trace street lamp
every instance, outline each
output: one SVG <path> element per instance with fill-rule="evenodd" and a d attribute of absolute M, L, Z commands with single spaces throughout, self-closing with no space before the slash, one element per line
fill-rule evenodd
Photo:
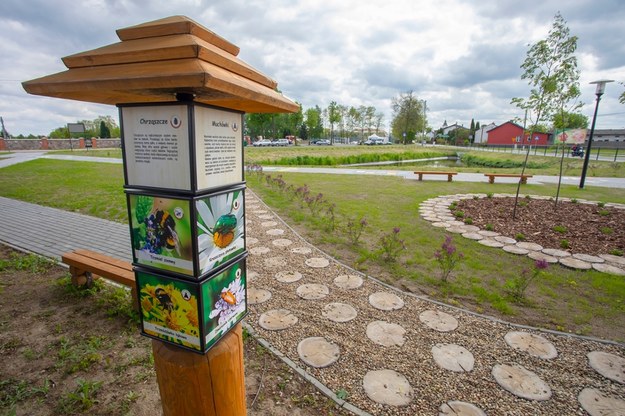
<path fill-rule="evenodd" d="M 592 84 L 596 84 L 596 102 L 592 124 L 587 146 L 584 162 L 581 175 L 579 188 L 583 189 L 588 166 L 590 155 L 591 148 L 597 115 L 598 108 L 601 97 L 604 93 L 606 84 L 615 80 L 599 80 L 589 83 Z"/>

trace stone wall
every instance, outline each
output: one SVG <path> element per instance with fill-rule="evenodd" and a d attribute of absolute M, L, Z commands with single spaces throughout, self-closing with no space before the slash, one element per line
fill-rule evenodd
<path fill-rule="evenodd" d="M 58 150 L 81 149 L 86 147 L 85 138 L 69 139 L 50 139 L 46 137 L 38 139 L 4 139 L 0 138 L 0 151 L 35 150 Z M 119 138 L 104 139 L 96 138 L 91 138 L 92 148 L 120 148 L 121 142 Z"/>

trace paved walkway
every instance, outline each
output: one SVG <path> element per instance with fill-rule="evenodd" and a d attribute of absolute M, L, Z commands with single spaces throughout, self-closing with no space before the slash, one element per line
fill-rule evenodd
<path fill-rule="evenodd" d="M 625 414 L 625 346 L 508 324 L 397 290 L 349 268 L 311 246 L 290 228 L 255 196 L 248 191 L 246 211 L 248 258 L 248 293 L 249 315 L 245 321 L 260 340 L 342 406 L 358 414 L 403 415 L 493 415 L 502 414 L 563 415 L 588 413 L 592 415 Z M 131 252 L 128 226 L 78 214 L 0 197 L 0 242 L 57 259 L 68 250 L 86 248 L 129 261 Z"/>

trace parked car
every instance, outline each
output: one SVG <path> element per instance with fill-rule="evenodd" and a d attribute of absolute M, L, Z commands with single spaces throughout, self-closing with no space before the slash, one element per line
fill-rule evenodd
<path fill-rule="evenodd" d="M 363 143 L 366 145 L 380 145 L 384 144 L 384 140 L 381 138 L 369 138 Z"/>
<path fill-rule="evenodd" d="M 274 147 L 275 146 L 288 146 L 290 143 L 288 139 L 279 139 L 273 142 Z"/>
<path fill-rule="evenodd" d="M 323 139 L 315 142 L 314 144 L 319 145 L 331 145 L 331 142 L 329 140 Z"/>
<path fill-rule="evenodd" d="M 262 139 L 253 143 L 253 146 L 259 147 L 272 146 L 272 141 L 264 139 Z"/>

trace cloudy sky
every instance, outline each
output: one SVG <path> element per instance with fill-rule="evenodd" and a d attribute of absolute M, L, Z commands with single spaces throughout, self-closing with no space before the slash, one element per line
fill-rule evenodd
<path fill-rule="evenodd" d="M 275 79 L 284 94 L 307 108 L 316 105 L 324 108 L 333 100 L 348 106 L 373 106 L 385 114 L 385 124 L 389 124 L 392 114 L 390 106 L 392 97 L 409 90 L 427 102 L 429 126 L 437 128 L 445 121 L 469 126 L 472 118 L 483 123 L 501 123 L 523 114 L 510 103 L 511 98 L 527 96 L 530 88 L 520 78 L 522 72 L 520 68 L 530 44 L 545 38 L 558 10 L 565 19 L 572 34 L 579 37 L 577 53 L 584 106 L 582 112 L 591 118 L 594 108 L 594 86 L 588 82 L 599 79 L 625 80 L 625 2 L 621 0 L 473 0 L 209 0 L 1 0 L 0 5 L 0 112 L 9 133 L 43 135 L 69 122 L 95 118 L 99 115 L 119 116 L 115 107 L 28 95 L 21 86 L 21 82 L 65 70 L 61 57 L 119 42 L 114 30 L 173 15 L 186 15 L 240 47 L 239 57 L 255 68 Z M 597 128 L 625 128 L 625 105 L 618 104 L 618 96 L 625 90 L 621 84 L 608 84 L 600 106 Z"/>

